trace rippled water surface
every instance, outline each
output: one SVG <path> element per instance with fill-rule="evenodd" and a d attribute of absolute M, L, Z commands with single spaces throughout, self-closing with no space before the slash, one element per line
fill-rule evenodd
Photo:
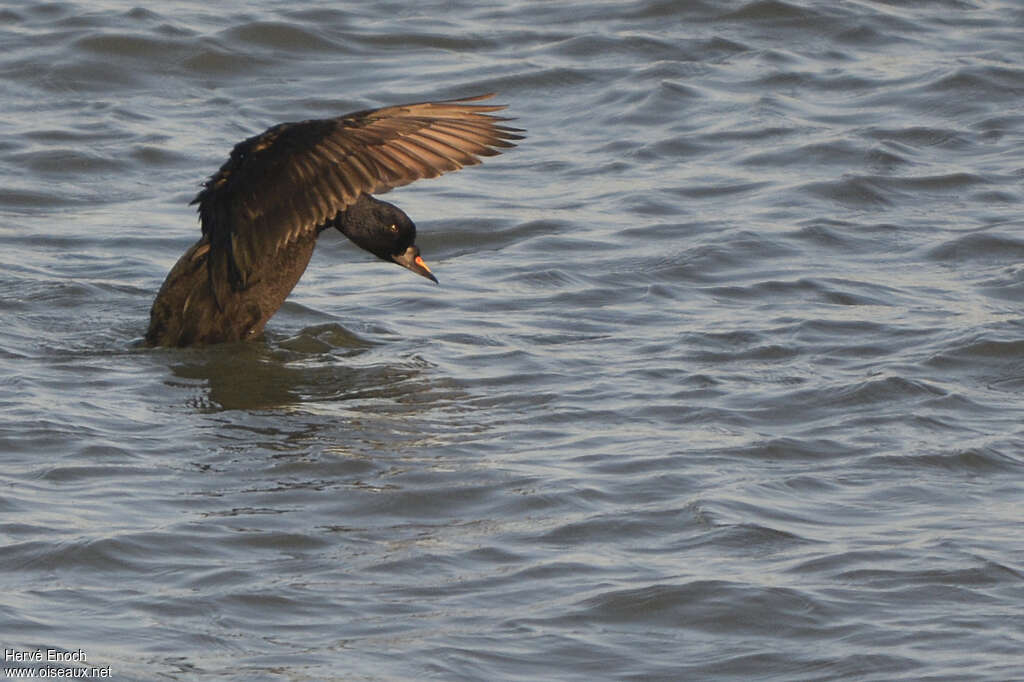
<path fill-rule="evenodd" d="M 0 1 L 0 494 L 0 638 L 6 652 L 82 651 L 88 662 L 5 661 L 5 668 L 107 667 L 116 680 L 527 679 L 1003 680 L 1024 678 L 1024 316 L 1024 6 L 1012 0 L 632 2 L 151 3 Z M 496 91 L 528 138 L 486 164 L 388 194 L 419 224 L 419 242 L 442 286 L 370 258 L 335 233 L 324 233 L 309 270 L 261 340 L 183 351 L 141 348 L 151 300 L 173 262 L 200 234 L 190 199 L 237 141 L 281 121 L 331 116 L 367 107 Z"/>

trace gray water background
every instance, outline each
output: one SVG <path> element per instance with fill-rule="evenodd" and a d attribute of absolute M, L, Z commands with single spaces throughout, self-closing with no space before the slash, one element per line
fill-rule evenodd
<path fill-rule="evenodd" d="M 161 3 L 0 1 L 0 599 L 0 648 L 79 651 L 121 680 L 265 679 L 1024 680 L 1024 316 L 1024 145 L 1024 5 L 1013 0 L 629 2 L 165 2 Z M 440 287 L 368 257 L 335 233 L 325 233 L 311 266 L 261 342 L 190 350 L 141 349 L 150 302 L 172 263 L 200 234 L 190 199 L 238 141 L 281 121 L 336 115 L 366 107 L 495 91 L 528 135 L 519 148 L 476 167 L 388 194 L 414 219 Z"/>

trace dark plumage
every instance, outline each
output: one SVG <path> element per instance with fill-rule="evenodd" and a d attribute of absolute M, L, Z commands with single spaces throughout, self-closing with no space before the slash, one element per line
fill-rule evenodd
<path fill-rule="evenodd" d="M 320 232 L 334 226 L 357 245 L 384 260 L 392 261 L 436 282 L 415 245 L 416 226 L 400 208 L 369 195 L 481 162 L 481 156 L 492 156 L 522 137 L 518 129 L 500 125 L 506 119 L 489 114 L 505 106 L 470 104 L 492 94 L 463 99 L 409 104 L 357 112 L 336 118 L 280 124 L 235 146 L 227 162 L 207 181 L 192 203 L 197 204 L 203 236 L 176 262 L 153 303 L 146 343 L 152 346 L 183 346 L 241 340 L 258 335 L 292 290 L 306 268 Z"/>

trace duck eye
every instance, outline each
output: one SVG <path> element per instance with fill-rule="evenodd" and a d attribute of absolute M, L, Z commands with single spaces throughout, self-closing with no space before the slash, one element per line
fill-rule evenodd
<path fill-rule="evenodd" d="M 389 230 L 393 233 L 397 233 L 398 231 L 398 227 L 394 224 L 389 225 Z"/>

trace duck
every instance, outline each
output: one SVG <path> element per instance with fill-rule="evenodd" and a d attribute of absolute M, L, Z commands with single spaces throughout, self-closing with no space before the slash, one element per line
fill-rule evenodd
<path fill-rule="evenodd" d="M 366 252 L 438 283 L 416 245 L 416 224 L 398 207 L 373 196 L 424 178 L 431 178 L 469 166 L 514 147 L 525 131 L 504 124 L 511 119 L 493 114 L 507 105 L 478 103 L 495 95 L 490 93 L 465 98 L 412 103 L 359 111 L 332 118 L 280 123 L 235 145 L 223 165 L 204 182 L 191 204 L 196 205 L 202 235 L 174 264 L 154 299 L 144 343 L 151 347 L 188 347 L 257 339 L 303 275 L 320 235 L 333 227 Z"/>

